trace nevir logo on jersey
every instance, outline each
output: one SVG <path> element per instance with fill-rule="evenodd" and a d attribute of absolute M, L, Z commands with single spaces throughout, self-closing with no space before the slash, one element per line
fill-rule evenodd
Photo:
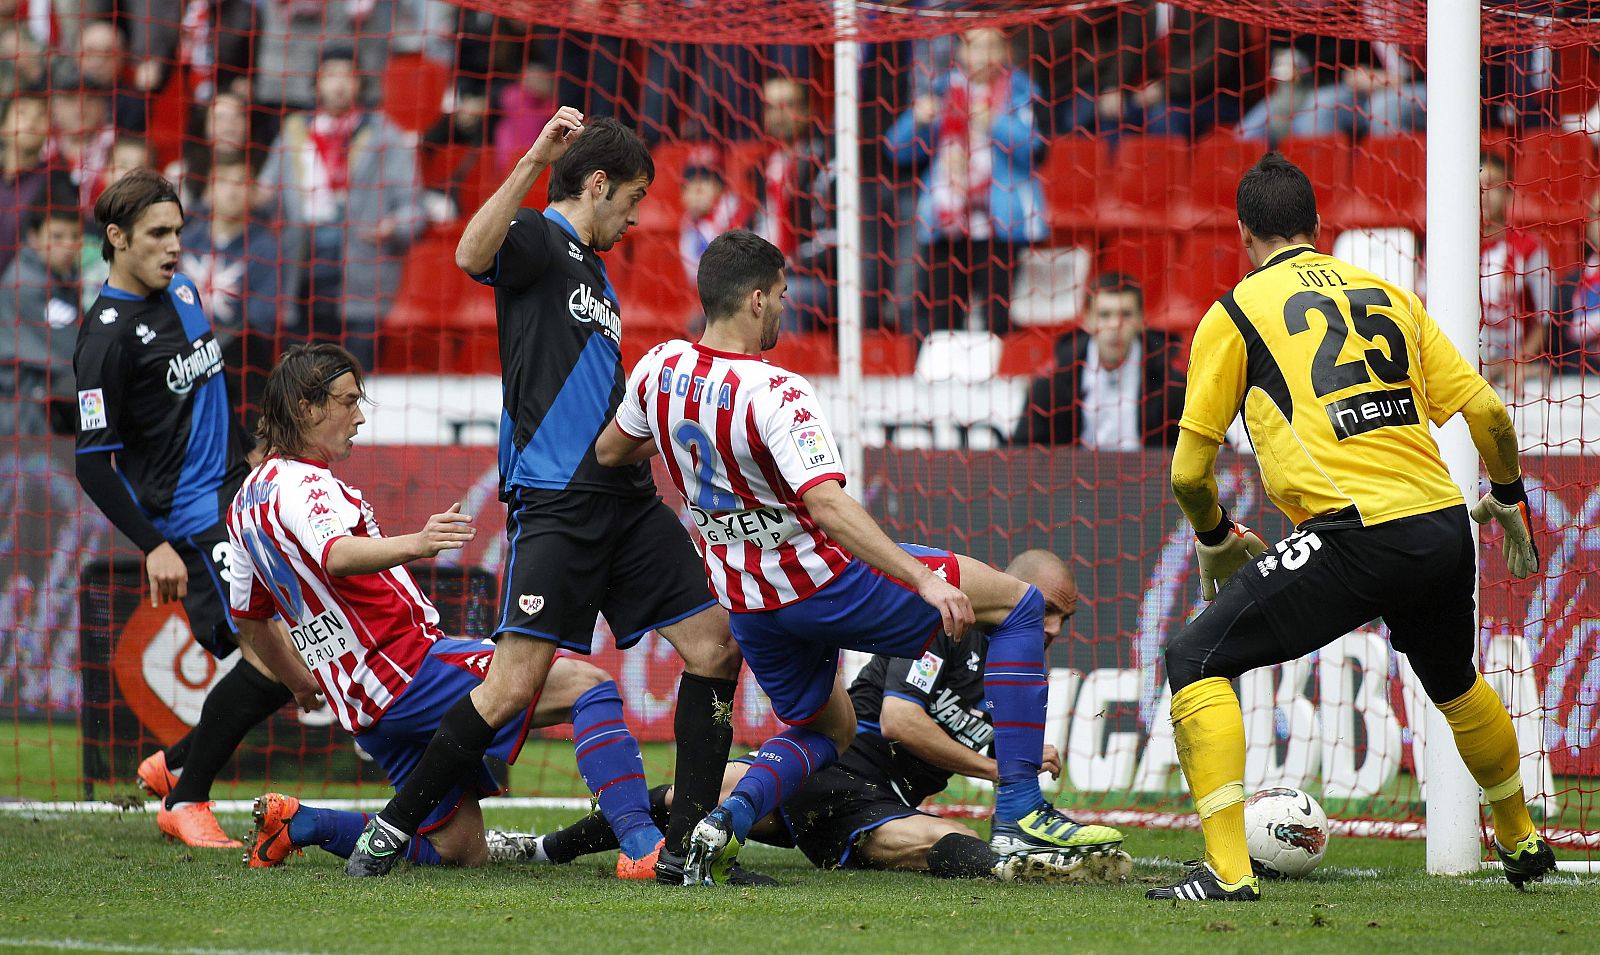
<path fill-rule="evenodd" d="M 1414 396 L 1410 388 L 1383 390 L 1362 393 L 1335 401 L 1325 407 L 1337 439 L 1342 440 L 1388 426 L 1417 425 L 1420 420 Z"/>
<path fill-rule="evenodd" d="M 587 284 L 579 282 L 569 295 L 568 303 L 569 311 L 573 318 L 579 322 L 598 324 L 609 338 L 620 343 L 620 317 L 604 297 L 595 295 L 591 287 Z"/>
<path fill-rule="evenodd" d="M 191 351 L 174 355 L 167 365 L 167 385 L 172 393 L 180 396 L 189 393 L 197 382 L 208 379 L 222 370 L 222 358 L 219 343 L 213 338 L 195 340 Z"/>

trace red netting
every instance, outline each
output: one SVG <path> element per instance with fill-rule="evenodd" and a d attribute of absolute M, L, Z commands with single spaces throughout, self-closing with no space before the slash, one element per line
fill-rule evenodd
<path fill-rule="evenodd" d="M 0 535 L 0 794 L 61 799 L 125 792 L 132 762 L 191 725 L 218 666 L 191 642 L 181 613 L 143 610 L 136 554 L 77 489 L 70 432 L 85 412 L 71 380 L 72 341 L 106 274 L 87 209 L 107 181 L 143 165 L 175 177 L 188 204 L 183 270 L 197 282 L 248 411 L 281 348 L 312 336 L 342 339 L 374 366 L 375 412 L 345 477 L 366 491 L 386 529 L 407 532 L 449 501 L 461 499 L 486 531 L 468 552 L 425 577 L 461 633 L 483 633 L 504 554 L 494 489 L 500 401 L 493 300 L 452 263 L 461 228 L 559 103 L 622 119 L 650 142 L 658 172 L 636 228 L 606 257 L 623 313 L 625 360 L 697 325 L 692 263 L 709 236 L 738 225 L 763 231 L 790 255 L 791 307 L 775 360 L 810 375 L 833 408 L 846 408 L 835 331 L 843 293 L 862 297 L 864 381 L 850 428 L 868 453 L 857 491 L 896 534 L 1003 563 L 1026 546 L 1048 546 L 1074 560 L 1086 608 L 1055 651 L 1050 739 L 1064 751 L 1070 797 L 1088 808 L 1187 811 L 1167 732 L 1159 655 L 1168 636 L 1198 609 L 1187 532 L 1166 485 L 1189 337 L 1204 308 L 1244 273 L 1232 202 L 1238 174 L 1272 145 L 1301 165 L 1317 187 L 1327 249 L 1425 292 L 1425 4 L 1360 0 L 1282 3 L 857 3 L 852 21 L 823 1 L 473 4 L 200 2 L 167 7 L 129 0 L 0 19 L 0 146 L 0 468 L 9 521 Z M 1504 578 L 1496 534 L 1485 532 L 1483 666 L 1517 715 L 1530 795 L 1569 845 L 1592 837 L 1600 619 L 1590 584 L 1596 560 L 1595 375 L 1600 369 L 1600 66 L 1589 4 L 1513 2 L 1484 5 L 1483 110 L 1484 194 L 1482 366 L 1515 411 L 1547 575 L 1527 583 Z M 1252 745 L 1248 782 L 1297 784 L 1374 831 L 1413 832 L 1422 815 L 1413 716 L 1420 698 L 1375 629 L 1347 636 L 1318 658 L 1243 681 Z M 262 784 L 377 795 L 384 787 L 335 727 L 287 714 L 251 737 L 218 793 L 251 796 Z M 861 39 L 858 104 L 862 289 L 839 289 L 834 39 Z M 675 657 L 654 635 L 633 651 L 596 657 L 620 678 L 634 729 L 649 742 L 670 740 Z M 567 744 L 530 747 L 514 777 L 519 793 L 579 792 Z M 1266 532 L 1286 529 L 1263 505 L 1252 462 L 1225 454 L 1223 495 Z M 763 699 L 747 678 L 736 719 L 746 743 L 773 727 Z M 1114 376 L 1117 327 L 1138 327 L 1139 374 Z"/>

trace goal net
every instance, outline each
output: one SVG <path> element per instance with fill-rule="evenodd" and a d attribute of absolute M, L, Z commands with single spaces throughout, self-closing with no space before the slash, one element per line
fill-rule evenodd
<path fill-rule="evenodd" d="M 1426 294 L 1425 5 L 1401 0 L 1034 4 L 1020 0 L 827 3 L 822 0 L 436 3 L 348 0 L 323 3 L 86 4 L 73 16 L 34 3 L 0 26 L 4 202 L 0 218 L 0 468 L 0 799 L 67 801 L 128 796 L 136 760 L 187 731 L 207 690 L 231 665 L 197 648 L 180 609 L 149 607 L 135 552 L 85 498 L 74 480 L 72 342 L 107 273 L 89 209 L 105 186 L 134 167 L 161 169 L 180 186 L 188 214 L 183 262 L 216 325 L 242 415 L 252 421 L 266 370 L 285 346 L 312 338 L 342 340 L 371 366 L 372 419 L 341 476 L 365 491 L 386 531 L 401 534 L 457 499 L 484 530 L 470 547 L 418 571 L 456 633 L 488 635 L 504 556 L 495 454 L 500 402 L 493 300 L 452 262 L 464 224 L 560 103 L 623 120 L 647 139 L 658 171 L 636 225 L 606 259 L 623 314 L 625 360 L 699 327 L 692 268 L 709 237 L 732 227 L 755 228 L 789 257 L 789 305 L 773 360 L 812 378 L 861 461 L 851 488 L 898 538 L 953 548 L 1002 566 L 1025 548 L 1046 547 L 1070 560 L 1084 600 L 1052 654 L 1049 739 L 1064 755 L 1061 801 L 1133 825 L 1191 825 L 1190 803 L 1175 765 L 1160 651 L 1201 606 L 1187 528 L 1166 481 L 1192 331 L 1207 306 L 1247 271 L 1232 210 L 1237 176 L 1270 147 L 1296 161 L 1316 185 L 1326 250 Z M 1482 141 L 1454 147 L 1482 155 L 1481 366 L 1515 413 L 1544 572 L 1528 582 L 1506 577 L 1493 530 L 1482 534 L 1480 667 L 1513 711 L 1531 804 L 1570 859 L 1590 849 L 1600 724 L 1600 608 L 1591 589 L 1597 553 L 1600 336 L 1600 27 L 1575 4 L 1506 0 L 1483 5 Z M 1375 622 L 1308 658 L 1244 677 L 1249 785 L 1308 789 L 1349 832 L 1414 837 L 1423 825 L 1422 692 Z M 386 784 L 326 715 L 284 711 L 249 737 L 216 793 L 246 799 L 266 785 L 318 795 L 381 797 Z M 668 779 L 676 656 L 656 635 L 619 654 L 600 620 L 595 662 L 617 677 L 653 777 Z M 531 742 L 511 775 L 516 795 L 581 796 L 570 748 L 559 729 Z M 1242 432 L 1220 458 L 1220 488 L 1229 509 L 1274 540 L 1289 530 L 1266 502 Z M 734 719 L 740 744 L 756 744 L 777 726 L 754 680 L 744 679 Z M 981 786 L 959 781 L 941 800 L 953 811 L 987 805 Z"/>

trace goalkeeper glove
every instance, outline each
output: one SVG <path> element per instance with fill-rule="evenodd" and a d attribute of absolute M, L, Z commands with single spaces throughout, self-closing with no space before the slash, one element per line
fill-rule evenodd
<path fill-rule="evenodd" d="M 1526 579 L 1539 571 L 1540 557 L 1532 535 L 1531 522 L 1525 491 L 1520 478 L 1509 484 L 1492 484 L 1490 493 L 1484 495 L 1470 511 L 1472 519 L 1480 524 L 1486 524 L 1491 520 L 1497 521 L 1503 528 L 1503 556 L 1508 569 L 1513 576 L 1519 579 Z"/>
<path fill-rule="evenodd" d="M 1218 592 L 1241 567 L 1266 550 L 1267 545 L 1261 537 L 1249 528 L 1230 519 L 1224 511 L 1222 520 L 1216 528 L 1197 536 L 1195 551 L 1200 572 L 1202 595 L 1206 601 L 1214 600 Z"/>

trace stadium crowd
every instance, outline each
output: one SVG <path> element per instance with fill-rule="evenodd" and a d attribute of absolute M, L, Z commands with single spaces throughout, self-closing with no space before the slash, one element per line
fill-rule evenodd
<path fill-rule="evenodd" d="M 407 255 L 433 252 L 422 239 L 451 236 L 560 103 L 624 121 L 655 148 L 659 173 L 644 222 L 623 253 L 658 293 L 628 305 L 655 338 L 697 327 L 691 276 L 700 249 L 719 232 L 747 225 L 779 246 L 792 266 L 787 329 L 828 339 L 836 311 L 835 159 L 828 124 L 825 48 L 651 43 L 539 26 L 434 0 L 192 0 L 0 0 L 0 324 L 0 352 L 17 370 L 1 382 L 9 433 L 43 434 L 50 414 L 13 410 L 13 395 L 44 407 L 70 399 L 73 328 L 106 276 L 88 213 L 104 188 L 137 167 L 158 169 L 178 184 L 187 216 L 184 267 L 205 296 L 248 408 L 276 354 L 297 341 L 337 340 L 374 370 L 430 370 L 386 361 L 385 327 L 407 313 Z M 1087 245 L 1089 265 L 1047 328 L 1090 315 L 1097 274 L 1129 272 L 1150 328 L 1185 335 L 1214 291 L 1165 287 L 1178 225 L 1120 233 L 1120 222 L 1062 230 L 1056 144 L 1077 138 L 1130 156 L 1144 140 L 1351 143 L 1367 137 L 1420 140 L 1425 110 L 1423 51 L 1387 43 L 1280 34 L 1150 0 L 1073 13 L 1008 35 L 992 30 L 870 46 L 861 77 L 864 326 L 922 343 L 931 332 L 976 328 L 1007 336 L 1021 281 L 1049 278 L 1030 254 L 1062 244 Z M 1483 158 L 1485 354 L 1498 383 L 1600 366 L 1600 192 L 1559 213 L 1584 227 L 1531 229 L 1511 209 L 1516 159 L 1490 151 Z M 1557 91 L 1557 51 L 1526 46 L 1485 51 L 1485 124 L 1519 134 L 1583 122 Z M 1025 368 L 1050 378 L 1090 360 L 1083 332 L 1069 331 Z M 1016 440 L 1051 441 L 1065 430 L 1022 423 Z M 424 93 L 392 79 L 415 68 L 439 81 Z M 1071 414 L 1068 395 L 1030 409 L 1035 416 Z"/>

